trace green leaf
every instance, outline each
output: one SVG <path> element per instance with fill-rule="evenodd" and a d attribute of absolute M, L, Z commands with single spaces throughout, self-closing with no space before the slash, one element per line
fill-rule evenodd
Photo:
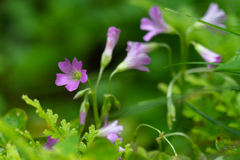
<path fill-rule="evenodd" d="M 228 130 L 223 129 L 219 134 L 216 140 L 216 148 L 222 153 L 223 153 L 228 156 L 233 156 L 240 155 L 240 137 L 233 134 L 233 133 L 226 131 Z"/>
<path fill-rule="evenodd" d="M 174 157 L 174 160 L 191 160 L 189 157 L 181 155 L 180 155 L 176 157 Z M 203 159 L 198 159 L 201 160 L 205 160 Z"/>
<path fill-rule="evenodd" d="M 173 160 L 173 156 L 172 158 L 171 156 L 166 154 L 167 153 L 161 152 L 158 157 L 158 160 Z"/>
<path fill-rule="evenodd" d="M 123 151 L 123 157 L 122 155 L 123 159 L 124 160 L 128 160 L 133 151 L 133 150 L 130 146 L 130 144 L 126 144 L 125 147 L 125 151 Z"/>
<path fill-rule="evenodd" d="M 220 127 L 221 127 L 232 133 L 237 136 L 240 137 L 240 132 L 234 129 L 228 127 L 222 123 L 216 120 L 211 117 L 210 117 L 204 113 L 200 111 L 185 101 L 184 101 L 188 106 L 189 107 L 204 118 L 213 123 L 219 126 Z"/>
<path fill-rule="evenodd" d="M 214 71 L 219 72 L 227 72 L 240 74 L 240 57 L 237 58 L 233 57 L 233 58 L 228 61 L 228 62 L 217 67 Z"/>
<path fill-rule="evenodd" d="M 147 157 L 147 153 L 146 149 L 140 146 L 138 146 L 137 151 L 138 154 L 144 157 Z"/>
<path fill-rule="evenodd" d="M 10 144 L 5 145 L 7 146 L 7 158 L 11 160 L 21 160 L 20 156 L 16 148 L 17 147 Z"/>
<path fill-rule="evenodd" d="M 115 149 L 114 145 L 107 139 L 100 139 L 91 145 L 87 150 L 81 159 L 84 160 L 115 160 L 118 154 L 118 153 Z"/>
<path fill-rule="evenodd" d="M 155 159 L 156 159 L 160 153 L 160 151 L 150 151 L 148 152 L 147 153 L 147 158 L 152 159 L 150 160 Z"/>
<path fill-rule="evenodd" d="M 90 146 L 94 141 L 98 133 L 99 132 L 95 130 L 95 126 L 93 125 L 92 124 L 89 128 L 89 133 L 85 133 L 84 135 L 84 139 L 85 138 L 87 142 L 87 146 Z"/>
<path fill-rule="evenodd" d="M 197 21 L 201 23 L 209 26 L 220 30 L 234 35 L 240 37 L 240 34 L 238 33 L 236 33 L 227 29 L 223 28 L 220 27 L 209 23 L 197 18 L 195 18 L 191 16 L 181 13 L 177 11 L 171 10 L 173 9 L 165 8 L 167 10 L 174 13 L 181 15 L 193 20 Z"/>
<path fill-rule="evenodd" d="M 134 152 L 134 154 L 133 152 L 129 158 L 131 160 L 149 160 L 149 159 L 138 154 Z"/>
<path fill-rule="evenodd" d="M 0 132 L 0 147 L 6 148 L 6 146 L 7 140 L 5 136 Z"/>
<path fill-rule="evenodd" d="M 3 118 L 5 124 L 12 127 L 17 128 L 20 130 L 24 130 L 24 129 L 26 126 L 27 120 L 28 118 L 24 110 L 16 108 L 17 109 L 13 109 L 8 112 Z"/>
<path fill-rule="evenodd" d="M 79 139 L 77 135 L 73 135 L 71 136 L 70 136 L 63 140 L 59 142 L 53 147 L 56 153 L 61 156 L 64 157 L 71 159 L 77 159 L 75 158 L 79 155 L 77 154 L 78 152 L 78 143 Z"/>

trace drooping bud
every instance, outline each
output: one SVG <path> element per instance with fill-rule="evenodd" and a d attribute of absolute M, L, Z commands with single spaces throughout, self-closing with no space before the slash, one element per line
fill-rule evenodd
<path fill-rule="evenodd" d="M 87 91 L 85 94 L 84 99 L 81 105 L 80 110 L 79 116 L 80 120 L 80 124 L 83 125 L 85 124 L 85 122 L 88 110 L 90 105 L 88 99 L 88 95 L 90 91 Z"/>
<path fill-rule="evenodd" d="M 78 91 L 76 95 L 75 93 L 75 96 L 73 98 L 74 100 L 79 98 L 83 96 L 85 92 L 90 90 L 90 88 L 85 88 L 87 89 L 81 90 L 79 92 Z"/>
<path fill-rule="evenodd" d="M 108 30 L 107 36 L 107 40 L 104 52 L 103 52 L 101 60 L 101 66 L 102 68 L 106 68 L 107 66 L 110 62 L 112 58 L 112 53 L 114 48 L 118 41 L 121 30 L 118 29 L 114 27 L 109 27 Z"/>
<path fill-rule="evenodd" d="M 80 112 L 79 117 L 80 115 L 79 119 L 80 117 L 80 124 L 83 125 L 85 124 L 85 122 L 87 114 L 89 107 L 89 102 L 83 101 L 81 105 Z"/>

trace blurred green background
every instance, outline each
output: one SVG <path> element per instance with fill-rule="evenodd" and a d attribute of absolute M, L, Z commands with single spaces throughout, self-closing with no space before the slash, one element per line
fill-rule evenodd
<path fill-rule="evenodd" d="M 49 108 L 59 115 L 59 119 L 65 119 L 69 121 L 78 117 L 80 104 L 82 99 L 71 100 L 77 91 L 69 93 L 64 86 L 59 87 L 55 85 L 56 73 L 62 73 L 58 67 L 58 62 L 63 61 L 65 57 L 72 61 L 74 57 L 83 62 L 83 68 L 87 70 L 88 75 L 92 83 L 95 84 L 98 74 L 101 55 L 105 47 L 107 30 L 111 25 L 121 29 L 119 41 L 114 50 L 112 61 L 103 74 L 98 91 L 98 105 L 102 106 L 103 94 L 107 92 L 108 78 L 110 74 L 126 55 L 127 40 L 144 42 L 142 38 L 146 32 L 139 29 L 141 17 L 149 17 L 148 10 L 154 5 L 158 5 L 162 11 L 165 21 L 183 33 L 194 21 L 167 11 L 163 9 L 166 7 L 199 18 L 203 16 L 212 1 L 204 0 L 119 0 L 111 1 L 83 0 L 26 0 L 22 1 L 18 0 L 4 0 L 0 2 L 0 26 L 1 30 L 0 39 L 0 116 L 3 116 L 6 112 L 12 108 L 20 108 L 24 109 L 29 117 L 27 128 L 34 137 L 43 135 L 42 132 L 47 126 L 45 122 L 37 116 L 33 107 L 27 105 L 21 98 L 22 94 L 26 94 L 31 98 L 37 98 L 45 109 Z M 153 61 L 149 65 L 150 73 L 142 72 L 135 70 L 131 70 L 117 74 L 113 77 L 111 91 L 121 102 L 122 109 L 134 106 L 140 101 L 158 98 L 166 95 L 157 89 L 157 83 L 162 82 L 169 83 L 171 76 L 169 68 L 164 69 L 163 67 L 169 65 L 168 60 L 168 54 L 166 48 L 161 48 L 149 54 Z M 140 110 L 133 110 L 126 116 L 120 114 L 119 121 L 124 127 L 123 135 L 123 142 L 126 143 L 130 142 L 132 133 L 138 124 L 145 123 L 152 125 L 163 131 L 169 132 L 166 121 L 166 105 Z M 219 54 L 223 57 L 222 61 L 226 62 L 234 55 L 236 50 L 240 45 L 240 38 L 229 34 L 223 34 L 216 33 L 213 35 L 207 30 L 194 31 L 189 37 Z M 240 32 L 239 26 L 240 18 L 240 2 L 235 0 L 220 0 L 215 2 L 227 13 L 227 28 L 233 31 Z M 171 47 L 173 51 L 173 63 L 179 63 L 180 58 L 179 37 L 175 35 L 160 34 L 150 41 L 155 41 L 168 43 Z M 155 139 L 158 135 L 156 132 L 149 129 L 140 129 L 138 138 L 139 144 L 149 149 L 154 149 L 157 145 Z M 187 133 L 195 124 L 189 119 L 182 117 L 176 129 Z M 189 61 L 204 61 L 190 45 L 189 54 Z M 88 124 L 94 123 L 92 113 L 91 107 L 87 118 Z M 88 84 L 81 84 L 78 89 L 80 90 L 88 87 Z M 181 145 L 189 143 L 185 140 L 177 139 L 176 143 L 181 141 Z M 111 113 L 119 112 L 113 107 Z M 209 146 L 214 146 L 214 143 L 209 142 Z M 188 65 L 188 67 L 195 67 L 198 65 Z M 178 65 L 175 70 L 179 70 Z M 189 148 L 186 152 L 191 152 Z M 217 131 L 212 134 L 217 134 Z"/>

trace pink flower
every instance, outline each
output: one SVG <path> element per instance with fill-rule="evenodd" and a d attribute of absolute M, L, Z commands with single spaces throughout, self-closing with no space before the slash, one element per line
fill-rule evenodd
<path fill-rule="evenodd" d="M 220 10 L 217 3 L 212 3 L 214 2 L 210 3 L 209 7 L 207 11 L 203 17 L 200 19 L 207 22 L 218 26 L 224 28 L 225 28 L 227 27 L 223 24 L 221 23 L 225 22 L 226 18 L 226 16 L 225 12 L 221 9 Z"/>
<path fill-rule="evenodd" d="M 137 69 L 141 71 L 144 71 L 149 72 L 149 70 L 145 65 L 149 64 L 151 61 L 150 57 L 145 53 L 141 52 L 142 50 L 142 45 L 140 43 L 136 42 L 131 46 L 131 47 L 128 52 L 126 57 L 123 62 L 118 65 L 116 69 L 119 72 L 126 71 L 124 70 L 131 69 Z"/>
<path fill-rule="evenodd" d="M 141 19 L 140 29 L 143 30 L 150 31 L 143 37 L 144 41 L 150 41 L 152 37 L 153 37 L 161 33 L 170 33 L 174 32 L 174 30 L 171 26 L 164 22 L 161 11 L 159 10 L 158 6 L 154 6 L 149 10 L 149 14 L 151 18 L 151 19 L 145 17 Z"/>
<path fill-rule="evenodd" d="M 107 36 L 107 40 L 104 52 L 103 52 L 101 60 L 101 66 L 103 66 L 105 68 L 110 62 L 112 58 L 112 53 L 114 48 L 118 41 L 121 30 L 118 29 L 114 27 L 109 27 L 108 30 Z"/>
<path fill-rule="evenodd" d="M 142 43 L 140 42 L 129 41 L 128 40 L 127 45 L 126 51 L 130 51 L 131 48 L 133 44 L 138 43 L 142 44 L 141 45 L 139 53 L 140 52 L 145 53 L 147 54 L 152 51 L 159 47 L 159 43 L 155 42 Z"/>
<path fill-rule="evenodd" d="M 119 137 L 115 134 L 112 132 L 108 134 L 107 139 L 109 139 L 110 142 L 114 144 L 115 144 L 117 139 L 120 139 L 121 143 L 122 141 L 121 137 Z M 121 147 L 119 147 L 118 151 L 121 152 L 125 151 L 125 149 Z M 117 160 L 121 160 L 123 158 L 121 157 Z"/>
<path fill-rule="evenodd" d="M 219 9 L 219 7 L 217 3 L 212 3 L 214 2 L 210 3 L 209 7 L 207 11 L 203 17 L 200 19 L 214 25 L 224 28 L 226 28 L 226 26 L 222 23 L 225 22 L 226 18 L 226 16 L 225 12 L 221 9 Z M 203 27 L 207 27 L 212 30 L 213 28 L 209 26 L 207 26 L 201 23 L 197 22 L 196 22 L 194 26 L 197 28 L 200 27 L 200 28 Z M 219 31 L 220 33 L 224 33 L 225 32 Z"/>
<path fill-rule="evenodd" d="M 71 92 L 72 91 L 77 89 L 80 82 L 85 83 L 88 79 L 88 77 L 86 73 L 86 70 L 81 70 L 82 66 L 82 62 L 80 61 L 78 62 L 76 58 L 73 59 L 72 66 L 71 64 L 67 58 L 65 58 L 65 62 L 59 62 L 58 65 L 61 71 L 65 73 L 65 74 L 60 73 L 56 74 L 57 76 L 57 78 L 55 82 L 57 86 L 66 85 L 65 87 Z"/>
<path fill-rule="evenodd" d="M 98 130 L 99 131 L 98 134 L 100 137 L 107 137 L 111 132 L 117 135 L 121 134 L 122 130 L 123 130 L 123 126 L 119 125 L 117 125 L 118 121 L 119 120 L 115 120 L 115 121 L 111 123 L 106 126 L 103 127 Z"/>
<path fill-rule="evenodd" d="M 58 137 L 57 139 L 50 138 L 52 137 L 50 136 L 47 137 L 47 141 L 42 147 L 43 149 L 48 150 L 52 150 L 53 148 L 52 147 L 59 141 Z"/>
<path fill-rule="evenodd" d="M 195 48 L 200 55 L 205 61 L 206 62 L 214 63 L 218 63 L 221 62 L 221 55 L 218 54 L 212 51 L 201 45 L 197 43 L 193 42 L 193 44 Z M 215 67 L 215 65 L 207 65 L 209 69 L 210 68 Z"/>

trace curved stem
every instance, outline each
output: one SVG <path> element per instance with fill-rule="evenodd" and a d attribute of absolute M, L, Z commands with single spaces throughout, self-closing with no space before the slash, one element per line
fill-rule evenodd
<path fill-rule="evenodd" d="M 171 147 L 176 157 L 177 157 L 177 155 L 176 151 L 173 146 L 165 136 L 162 137 L 168 142 L 168 143 Z"/>
<path fill-rule="evenodd" d="M 92 87 L 90 80 L 88 78 L 88 82 L 91 89 L 91 91 L 93 106 L 94 118 L 95 120 L 96 128 L 100 128 L 99 118 L 98 111 L 97 101 L 96 94 Z"/>
<path fill-rule="evenodd" d="M 117 70 L 114 70 L 111 74 L 109 78 L 108 90 L 107 94 L 111 93 L 110 92 L 111 86 L 111 80 L 113 76 L 113 75 L 117 73 Z"/>
<path fill-rule="evenodd" d="M 141 124 L 135 129 L 134 133 L 137 133 L 138 129 L 143 126 L 149 127 L 149 128 L 153 129 L 159 133 L 160 137 L 163 137 L 171 147 L 176 157 L 177 155 L 177 154 L 175 149 L 168 139 L 163 135 L 163 132 L 162 132 L 156 128 L 147 124 Z"/>
<path fill-rule="evenodd" d="M 160 134 L 162 134 L 162 132 L 156 128 L 147 124 L 140 124 L 135 130 L 136 133 L 140 127 L 145 126 L 155 130 Z"/>
<path fill-rule="evenodd" d="M 95 92 L 97 92 L 97 88 L 101 78 L 102 74 L 104 70 L 105 69 L 101 66 L 98 77 L 95 87 Z"/>
<path fill-rule="evenodd" d="M 174 77 L 170 82 L 168 87 L 167 96 L 167 106 L 168 110 L 167 117 L 168 126 L 171 131 L 172 128 L 172 121 L 175 121 L 176 116 L 176 112 L 174 104 L 172 100 L 172 89 L 175 82 L 179 77 L 180 76 L 182 72 L 179 72 L 178 74 L 174 76 Z"/>
<path fill-rule="evenodd" d="M 173 132 L 175 133 L 171 133 L 164 135 L 165 137 L 174 136 L 179 135 L 177 136 L 182 136 L 189 140 L 192 145 L 195 143 L 191 140 L 192 139 L 185 134 L 181 132 Z"/>

